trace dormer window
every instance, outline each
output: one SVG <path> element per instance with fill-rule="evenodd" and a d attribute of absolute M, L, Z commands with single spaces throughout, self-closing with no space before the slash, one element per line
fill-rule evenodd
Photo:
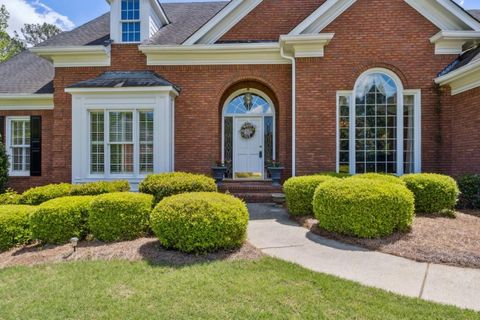
<path fill-rule="evenodd" d="M 122 35 L 122 42 L 140 42 L 141 37 L 140 28 L 141 24 L 140 19 L 140 0 L 121 0 L 121 13 Z"/>

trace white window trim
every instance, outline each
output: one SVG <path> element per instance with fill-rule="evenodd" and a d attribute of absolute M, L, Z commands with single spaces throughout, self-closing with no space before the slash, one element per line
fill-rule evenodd
<path fill-rule="evenodd" d="M 387 69 L 379 68 L 372 68 L 363 73 L 358 77 L 353 90 L 345 90 L 337 91 L 336 100 L 336 147 L 336 172 L 340 172 L 340 160 L 339 156 L 340 146 L 340 128 L 339 124 L 340 114 L 340 107 L 339 103 L 340 97 L 348 97 L 350 106 L 349 137 L 349 158 L 350 174 L 356 174 L 356 163 L 355 130 L 355 101 L 356 89 L 362 78 L 371 74 L 379 73 L 384 74 L 391 78 L 397 86 L 397 149 L 397 175 L 404 175 L 404 147 L 403 143 L 404 139 L 404 95 L 413 95 L 415 104 L 414 109 L 414 137 L 415 141 L 414 146 L 414 173 L 420 173 L 422 169 L 422 129 L 421 125 L 422 123 L 421 90 L 405 90 L 399 77 L 393 72 Z M 398 141 L 403 141 L 399 144 Z"/>
<path fill-rule="evenodd" d="M 126 179 L 131 183 L 133 191 L 137 189 L 140 182 L 147 174 L 139 174 L 139 168 L 135 167 L 134 174 L 109 174 L 108 136 L 105 136 L 105 164 L 105 174 L 91 174 L 90 161 L 90 111 L 97 111 L 150 111 L 154 112 L 154 173 L 172 172 L 174 168 L 173 160 L 174 145 L 173 118 L 175 93 L 166 91 L 154 93 L 139 87 L 137 92 L 120 92 L 114 91 L 110 93 L 104 92 L 99 93 L 93 92 L 72 93 L 72 119 L 76 119 L 72 124 L 72 183 L 82 183 L 101 180 L 107 180 Z M 139 149 L 134 154 L 136 166 L 138 166 Z M 108 125 L 108 114 L 105 120 Z M 134 141 L 138 141 L 138 137 L 134 137 Z M 108 135 L 108 131 L 105 131 L 104 135 Z M 137 120 L 134 125 L 139 125 Z M 104 129 L 109 129 L 107 124 Z M 139 114 L 135 112 L 134 117 Z"/>
<path fill-rule="evenodd" d="M 13 168 L 12 158 L 13 158 L 11 139 L 11 133 L 12 121 L 30 121 L 30 117 L 28 116 L 10 116 L 6 118 L 6 133 L 5 131 L 6 152 L 9 157 L 9 163 L 10 161 L 9 170 L 9 175 L 13 177 L 28 177 L 30 176 L 30 172 L 29 170 L 19 171 L 14 171 Z"/>

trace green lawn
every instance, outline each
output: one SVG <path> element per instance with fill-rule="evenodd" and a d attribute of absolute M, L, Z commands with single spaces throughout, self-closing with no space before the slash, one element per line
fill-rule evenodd
<path fill-rule="evenodd" d="M 144 262 L 81 262 L 29 267 L 20 267 L 0 270 L 0 319 L 231 319 L 435 319 L 480 319 L 480 314 L 399 296 L 366 287 L 330 276 L 314 273 L 295 265 L 269 258 L 264 258 L 258 261 L 218 262 L 182 267 L 154 266 Z"/>

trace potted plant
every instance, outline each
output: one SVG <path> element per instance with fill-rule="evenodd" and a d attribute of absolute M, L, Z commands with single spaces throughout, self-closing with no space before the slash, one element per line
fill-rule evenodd
<path fill-rule="evenodd" d="M 221 161 L 216 161 L 214 165 L 215 166 L 212 166 L 213 175 L 216 182 L 219 186 L 221 185 L 225 177 L 226 173 L 228 169 L 225 163 Z"/>
<path fill-rule="evenodd" d="M 268 164 L 267 168 L 269 172 L 272 179 L 272 184 L 275 186 L 281 186 L 282 176 L 282 174 L 285 168 L 282 166 L 280 162 L 276 161 L 272 161 Z"/>

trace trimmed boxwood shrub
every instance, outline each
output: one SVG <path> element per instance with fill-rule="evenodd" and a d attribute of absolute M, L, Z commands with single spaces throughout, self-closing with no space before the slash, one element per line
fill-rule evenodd
<path fill-rule="evenodd" d="M 462 176 L 457 180 L 459 188 L 461 193 L 458 204 L 458 207 L 464 209 L 480 209 L 480 174 L 468 174 Z"/>
<path fill-rule="evenodd" d="M 371 173 L 366 173 L 364 174 L 360 174 L 350 177 L 353 179 L 367 179 L 381 181 L 397 184 L 404 186 L 406 185 L 405 182 L 396 176 L 387 174 Z"/>
<path fill-rule="evenodd" d="M 141 183 L 139 187 L 140 192 L 148 194 L 154 195 L 156 204 L 166 197 L 183 193 L 198 192 L 217 192 L 217 187 L 213 178 L 202 175 L 178 172 L 176 173 L 154 174 L 150 175 L 143 181 Z"/>
<path fill-rule="evenodd" d="M 23 244 L 27 242 L 31 239 L 31 234 L 29 225 L 30 215 L 32 214 L 36 207 L 31 206 L 13 205 L 0 205 L 0 252 L 7 250 L 17 245 Z"/>
<path fill-rule="evenodd" d="M 74 185 L 72 186 L 71 195 L 75 195 L 79 196 L 84 195 L 98 195 L 107 193 L 120 192 L 125 192 L 130 191 L 130 185 L 128 181 L 124 180 L 119 180 L 117 181 L 100 181 L 82 184 Z"/>
<path fill-rule="evenodd" d="M 34 205 L 38 205 L 49 200 L 57 198 L 69 196 L 73 185 L 66 183 L 62 183 L 60 184 L 52 184 L 39 187 L 32 188 L 28 190 L 23 193 L 20 199 L 20 204 Z"/>
<path fill-rule="evenodd" d="M 412 225 L 414 214 L 414 196 L 406 187 L 398 184 L 369 179 L 346 179 L 327 181 L 319 186 L 316 191 L 313 202 L 314 211 L 320 227 L 328 231 L 365 238 L 373 238 L 391 235 L 395 230 L 406 231 Z"/>
<path fill-rule="evenodd" d="M 7 189 L 5 192 L 5 193 L 0 194 L 0 205 L 15 205 L 20 203 L 21 195 L 19 194 L 15 191 L 11 189 Z"/>
<path fill-rule="evenodd" d="M 351 174 L 347 173 L 328 172 L 327 172 L 322 172 L 324 173 L 318 173 L 317 175 L 333 177 L 338 178 L 347 178 L 352 176 Z"/>
<path fill-rule="evenodd" d="M 92 203 L 88 223 L 91 232 L 97 239 L 108 242 L 135 239 L 145 234 L 148 229 L 149 216 L 152 208 L 153 197 L 150 195 L 138 193 L 124 192 L 126 193 L 111 193 L 97 196 Z"/>
<path fill-rule="evenodd" d="M 160 202 L 152 212 L 151 217 L 151 226 L 163 246 L 189 253 L 205 253 L 223 249 L 237 248 L 245 242 L 249 216 L 247 208 L 244 202 L 232 196 L 218 193 L 187 193 L 166 198 Z"/>
<path fill-rule="evenodd" d="M 408 187 L 415 194 L 415 204 L 416 212 L 421 213 L 446 213 L 453 210 L 457 202 L 459 194 L 459 190 L 456 181 L 449 176 L 437 174 L 409 174 L 401 177 Z"/>
<path fill-rule="evenodd" d="M 288 209 L 291 215 L 296 216 L 312 215 L 313 211 L 312 203 L 314 194 L 317 187 L 322 183 L 336 178 L 330 176 L 320 175 L 315 175 L 313 176 L 308 176 L 294 177 L 287 180 L 284 184 L 283 188 L 286 198 Z"/>
<path fill-rule="evenodd" d="M 90 196 L 70 196 L 54 199 L 46 202 L 37 207 L 31 218 L 32 238 L 39 240 L 45 243 L 54 244 L 61 244 L 68 243 L 72 237 L 83 238 L 87 232 L 87 226 L 86 224 L 88 217 L 90 205 L 94 197 Z"/>

